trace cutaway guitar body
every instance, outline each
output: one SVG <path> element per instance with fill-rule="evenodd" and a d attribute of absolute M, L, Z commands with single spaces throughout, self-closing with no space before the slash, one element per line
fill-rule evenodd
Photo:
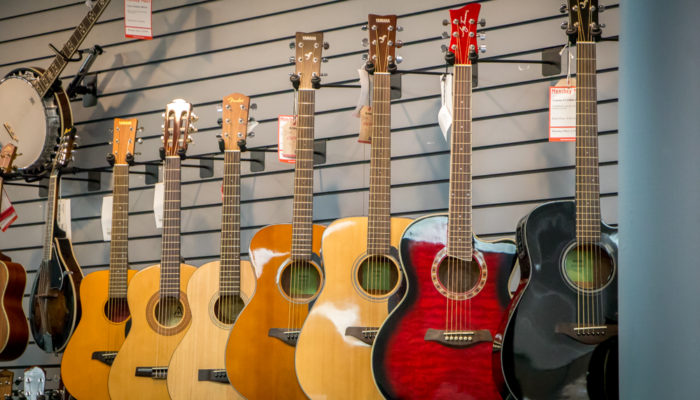
<path fill-rule="evenodd" d="M 241 260 L 241 282 L 240 295 L 236 298 L 222 299 L 219 295 L 219 283 L 220 261 L 214 261 L 199 267 L 190 279 L 187 292 L 192 312 L 192 324 L 177 348 L 170 362 L 167 384 L 172 400 L 213 399 L 232 399 L 240 397 L 226 379 L 225 349 L 233 323 L 243 308 L 250 300 L 255 290 L 255 275 L 250 263 Z M 234 313 L 221 319 L 216 317 L 221 301 L 232 301 Z"/>
<path fill-rule="evenodd" d="M 152 266 L 138 272 L 129 283 L 128 292 L 128 304 L 132 314 L 132 326 L 127 337 L 113 362 L 109 376 L 109 392 L 111 399 L 134 400 L 132 399 L 170 400 L 166 384 L 168 365 L 175 349 L 185 334 L 191 323 L 191 315 L 186 294 L 188 281 L 197 268 L 181 263 L 179 284 L 180 292 L 179 305 L 169 297 L 168 301 L 161 301 L 159 287 L 161 276 L 161 265 Z"/>
<path fill-rule="evenodd" d="M 511 239 L 488 242 L 473 237 L 473 265 L 477 262 L 481 270 L 463 268 L 465 264 L 456 264 L 452 271 L 445 256 L 449 217 L 445 214 L 426 217 L 415 221 L 404 232 L 400 249 L 401 259 L 408 285 L 406 296 L 386 320 L 378 333 L 372 352 L 372 361 L 374 377 L 382 394 L 389 399 L 467 399 L 481 400 L 501 399 L 491 377 L 492 338 L 495 334 L 510 297 L 507 289 L 509 276 L 516 260 L 516 245 Z M 465 284 L 455 292 L 476 292 L 470 299 L 454 300 L 443 293 L 446 288 L 439 282 L 447 282 L 448 274 L 455 275 Z M 452 325 L 462 325 L 469 329 L 445 330 Z"/>
<path fill-rule="evenodd" d="M 391 309 L 400 299 L 403 280 L 396 252 L 383 256 L 376 263 L 369 261 L 367 253 L 367 236 L 368 228 L 367 217 L 353 217 L 338 220 L 329 225 L 324 234 L 322 249 L 326 278 L 324 288 L 307 318 L 297 344 L 296 365 L 298 379 L 307 396 L 312 399 L 383 399 L 373 380 L 371 366 L 371 342 Z M 412 220 L 405 218 L 390 218 L 391 235 L 390 242 L 392 249 L 397 249 L 402 232 Z M 369 294 L 381 290 L 381 295 Z"/>
<path fill-rule="evenodd" d="M 325 226 L 312 225 L 312 260 L 301 267 L 296 267 L 290 261 L 292 246 L 292 224 L 280 224 L 263 228 L 251 239 L 249 255 L 257 277 L 256 293 L 243 310 L 234 325 L 226 349 L 226 369 L 232 385 L 243 396 L 249 399 L 306 399 L 299 385 L 294 366 L 295 347 L 300 328 L 306 317 L 311 304 L 318 294 L 323 277 L 318 256 L 321 246 L 321 239 Z M 297 288 L 298 293 L 306 293 L 305 300 L 290 301 L 289 290 L 285 285 L 289 281 L 288 276 L 295 273 L 303 285 Z"/>

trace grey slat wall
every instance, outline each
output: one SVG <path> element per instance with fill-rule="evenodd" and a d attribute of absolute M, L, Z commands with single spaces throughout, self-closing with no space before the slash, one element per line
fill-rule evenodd
<path fill-rule="evenodd" d="M 400 68 L 442 70 L 441 34 L 448 9 L 464 5 L 453 0 L 255 1 L 206 1 L 166 0 L 154 2 L 154 40 L 144 41 L 123 38 L 123 2 L 113 1 L 82 46 L 102 45 L 105 51 L 92 68 L 99 73 L 98 106 L 85 109 L 79 101 L 72 104 L 81 143 L 75 157 L 76 167 L 104 167 L 114 117 L 136 117 L 144 128 L 137 162 L 159 159 L 161 112 L 172 98 L 183 98 L 193 103 L 200 119 L 190 155 L 217 152 L 217 106 L 225 94 L 243 92 L 259 105 L 253 116 L 261 122 L 248 146 L 252 147 L 276 144 L 276 115 L 290 113 L 294 96 L 289 83 L 288 44 L 296 31 L 324 31 L 331 48 L 324 53 L 330 61 L 322 66 L 325 83 L 356 83 L 364 35 L 360 28 L 368 13 L 397 14 L 404 31 L 397 34 L 406 44 L 397 52 L 406 59 Z M 573 198 L 574 144 L 547 142 L 548 87 L 566 74 L 566 52 L 562 76 L 543 77 L 537 64 L 481 64 L 474 94 L 474 228 L 483 237 L 512 236 L 517 220 L 536 206 L 552 199 Z M 447 210 L 449 148 L 436 124 L 440 101 L 439 78 L 434 76 L 404 75 L 402 99 L 393 102 L 392 214 L 413 217 Z M 324 88 L 317 93 L 316 138 L 327 138 L 327 162 L 315 170 L 314 220 L 326 224 L 340 217 L 366 214 L 370 148 L 357 142 L 358 120 L 350 115 L 358 96 L 357 90 Z M 83 2 L 66 0 L 4 1 L 0 16 L 0 76 L 19 66 L 48 66 L 52 57 L 48 43 L 61 46 L 87 11 Z M 488 52 L 480 57 L 507 56 L 512 59 L 539 59 L 541 49 L 564 45 L 566 38 L 558 24 L 565 19 L 558 11 L 559 1 L 483 0 L 481 16 L 485 17 Z M 199 265 L 217 258 L 219 244 L 221 163 L 215 163 L 214 178 L 200 179 L 198 169 L 183 170 L 182 252 L 188 263 Z M 251 237 L 262 225 L 291 222 L 292 166 L 277 162 L 275 153 L 267 153 L 265 172 L 254 173 L 244 164 L 242 184 L 242 249 L 246 252 Z M 598 82 L 602 212 L 606 222 L 617 223 L 617 113 L 618 43 L 606 40 L 598 45 Z M 110 244 L 101 241 L 100 199 L 111 191 L 111 175 L 103 172 L 100 191 L 88 192 L 85 182 L 63 181 L 62 197 L 72 199 L 72 236 L 76 254 L 86 274 L 107 267 Z M 28 269 L 28 291 L 39 263 L 45 199 L 39 199 L 37 188 L 6 186 L 20 217 L 8 231 L 0 234 L 0 249 Z M 131 175 L 129 260 L 136 270 L 158 262 L 161 232 L 155 228 L 152 210 L 153 186 L 145 184 L 144 175 Z M 28 365 L 46 366 L 49 379 L 59 375 L 60 356 L 43 353 L 31 342 L 25 354 L 13 362 L 0 363 L 18 374 Z M 601 17 L 606 38 L 618 34 L 618 8 L 611 5 Z M 69 81 L 80 65 L 74 62 L 63 72 L 64 81 Z"/>

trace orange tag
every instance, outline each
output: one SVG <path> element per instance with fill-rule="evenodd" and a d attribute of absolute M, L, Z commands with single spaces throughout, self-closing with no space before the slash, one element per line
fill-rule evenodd
<path fill-rule="evenodd" d="M 295 116 L 287 115 L 280 115 L 278 119 L 278 158 L 280 162 L 290 163 L 294 163 L 295 159 L 296 139 L 296 125 Z"/>
<path fill-rule="evenodd" d="M 360 114 L 360 128 L 358 142 L 361 143 L 371 143 L 372 117 L 371 106 L 366 105 L 361 107 Z"/>

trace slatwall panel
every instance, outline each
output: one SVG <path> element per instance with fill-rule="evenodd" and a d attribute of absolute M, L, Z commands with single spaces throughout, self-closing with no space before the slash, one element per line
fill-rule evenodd
<path fill-rule="evenodd" d="M 157 161 L 163 108 L 173 98 L 183 98 L 193 103 L 200 118 L 190 155 L 217 152 L 217 106 L 224 95 L 238 91 L 249 95 L 259 108 L 252 114 L 260 123 L 248 147 L 276 145 L 276 116 L 292 112 L 293 94 L 287 75 L 294 70 L 287 60 L 291 52 L 287 46 L 296 31 L 324 31 L 331 48 L 324 53 L 330 60 L 321 66 L 325 83 L 357 83 L 357 70 L 361 65 L 363 31 L 359 30 L 368 13 L 397 14 L 404 31 L 397 34 L 406 44 L 397 52 L 405 58 L 399 68 L 443 71 L 441 24 L 449 9 L 463 5 L 453 0 L 366 0 L 344 1 L 300 0 L 290 2 L 259 0 L 254 2 L 165 0 L 154 2 L 154 40 L 144 41 L 123 38 L 123 2 L 113 1 L 84 43 L 85 48 L 99 43 L 105 50 L 91 70 L 98 73 L 98 105 L 85 109 L 78 100 L 72 103 L 81 145 L 76 154 L 74 165 L 85 168 L 105 166 L 113 117 L 137 117 L 144 130 L 136 161 Z M 547 142 L 547 88 L 566 75 L 566 52 L 562 53 L 563 75 L 543 78 L 539 64 L 479 64 L 478 86 L 474 91 L 474 230 L 483 237 L 512 236 L 518 219 L 546 200 L 573 198 L 574 144 Z M 447 210 L 449 148 L 436 122 L 440 101 L 439 76 L 404 75 L 402 97 L 392 104 L 392 214 L 412 217 Z M 316 95 L 316 136 L 327 140 L 326 164 L 317 167 L 314 179 L 314 220 L 326 224 L 340 217 L 366 214 L 370 147 L 357 143 L 358 120 L 351 115 L 358 96 L 357 89 L 322 88 Z M 52 56 L 47 44 L 62 45 L 87 10 L 82 1 L 32 0 L 4 1 L 0 14 L 0 76 L 22 65 L 48 66 Z M 539 59 L 541 50 L 566 43 L 556 0 L 483 0 L 482 7 L 488 51 L 482 58 Z M 200 265 L 218 257 L 222 165 L 217 161 L 212 178 L 200 179 L 198 167 L 183 170 L 182 253 L 189 264 Z M 263 225 L 291 222 L 292 166 L 277 162 L 275 153 L 266 153 L 266 171 L 254 173 L 245 162 L 242 169 L 242 248 L 245 252 L 251 237 Z M 598 45 L 598 70 L 602 215 L 610 223 L 617 223 L 617 118 L 618 42 L 605 40 Z M 111 191 L 111 174 L 101 173 L 101 190 L 88 193 L 86 182 L 63 181 L 62 197 L 72 199 L 72 236 L 76 255 L 86 273 L 107 268 L 109 245 L 101 240 L 100 199 Z M 39 264 L 45 200 L 39 198 L 37 187 L 6 186 L 20 218 L 7 232 L 0 234 L 0 249 L 28 269 L 28 287 Z M 146 184 L 143 174 L 130 176 L 130 261 L 136 270 L 159 261 L 160 231 L 155 228 L 152 210 L 154 186 Z M 60 355 L 44 354 L 31 342 L 25 354 L 15 361 L 0 364 L 21 374 L 21 369 L 34 364 L 46 366 L 49 377 L 57 377 Z M 606 37 L 618 35 L 618 8 L 613 4 L 601 15 Z M 67 68 L 62 79 L 69 81 L 79 66 L 76 62 Z"/>

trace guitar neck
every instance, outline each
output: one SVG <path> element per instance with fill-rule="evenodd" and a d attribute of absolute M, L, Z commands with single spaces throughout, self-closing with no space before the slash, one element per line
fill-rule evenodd
<path fill-rule="evenodd" d="M 472 110 L 471 106 L 472 74 L 471 65 L 458 64 L 454 66 L 453 89 L 453 115 L 450 172 L 448 239 L 447 251 L 449 255 L 462 259 L 472 259 L 472 189 L 471 157 L 472 149 Z"/>
<path fill-rule="evenodd" d="M 595 242 L 600 240 L 600 208 L 599 187 L 597 111 L 596 51 L 595 42 L 577 41 L 577 48 L 576 126 L 576 215 L 577 237 L 581 240 Z"/>
<path fill-rule="evenodd" d="M 315 89 L 303 89 L 298 91 L 298 112 L 296 130 L 297 134 L 296 141 L 296 154 L 295 163 L 292 238 L 292 260 L 309 260 L 312 252 L 312 228 L 313 206 L 313 152 L 314 130 L 315 98 Z"/>
<path fill-rule="evenodd" d="M 180 202 L 181 198 L 180 185 L 180 156 L 167 156 L 165 161 L 164 172 L 164 205 L 163 222 L 161 268 L 160 291 L 162 297 L 178 297 L 180 288 Z"/>
<path fill-rule="evenodd" d="M 221 295 L 238 295 L 240 291 L 240 150 L 226 150 L 224 158 L 223 191 L 222 212 L 221 241 L 220 255 L 221 254 L 219 283 Z"/>
<path fill-rule="evenodd" d="M 368 224 L 368 235 L 367 248 L 369 254 L 388 254 L 390 247 L 390 209 L 391 203 L 390 190 L 391 176 L 390 169 L 391 143 L 390 128 L 391 124 L 390 83 L 390 73 L 375 73 L 372 100 L 372 124 L 369 199 Z"/>
<path fill-rule="evenodd" d="M 110 2 L 110 0 L 98 0 L 76 28 L 71 36 L 61 50 L 61 55 L 56 55 L 48 69 L 33 83 L 36 89 L 42 97 L 45 96 L 53 84 L 62 72 L 67 64 L 69 59 L 73 56 L 83 42 L 85 38 Z"/>
<path fill-rule="evenodd" d="M 115 164 L 113 170 L 113 193 L 110 261 L 109 284 L 109 298 L 126 298 L 127 292 L 128 248 L 128 216 L 129 194 L 129 166 L 126 164 Z"/>
<path fill-rule="evenodd" d="M 44 236 L 42 260 L 47 261 L 51 259 L 53 241 L 55 225 L 57 203 L 60 183 L 59 174 L 56 168 L 50 175 L 47 200 L 47 209 Z"/>

